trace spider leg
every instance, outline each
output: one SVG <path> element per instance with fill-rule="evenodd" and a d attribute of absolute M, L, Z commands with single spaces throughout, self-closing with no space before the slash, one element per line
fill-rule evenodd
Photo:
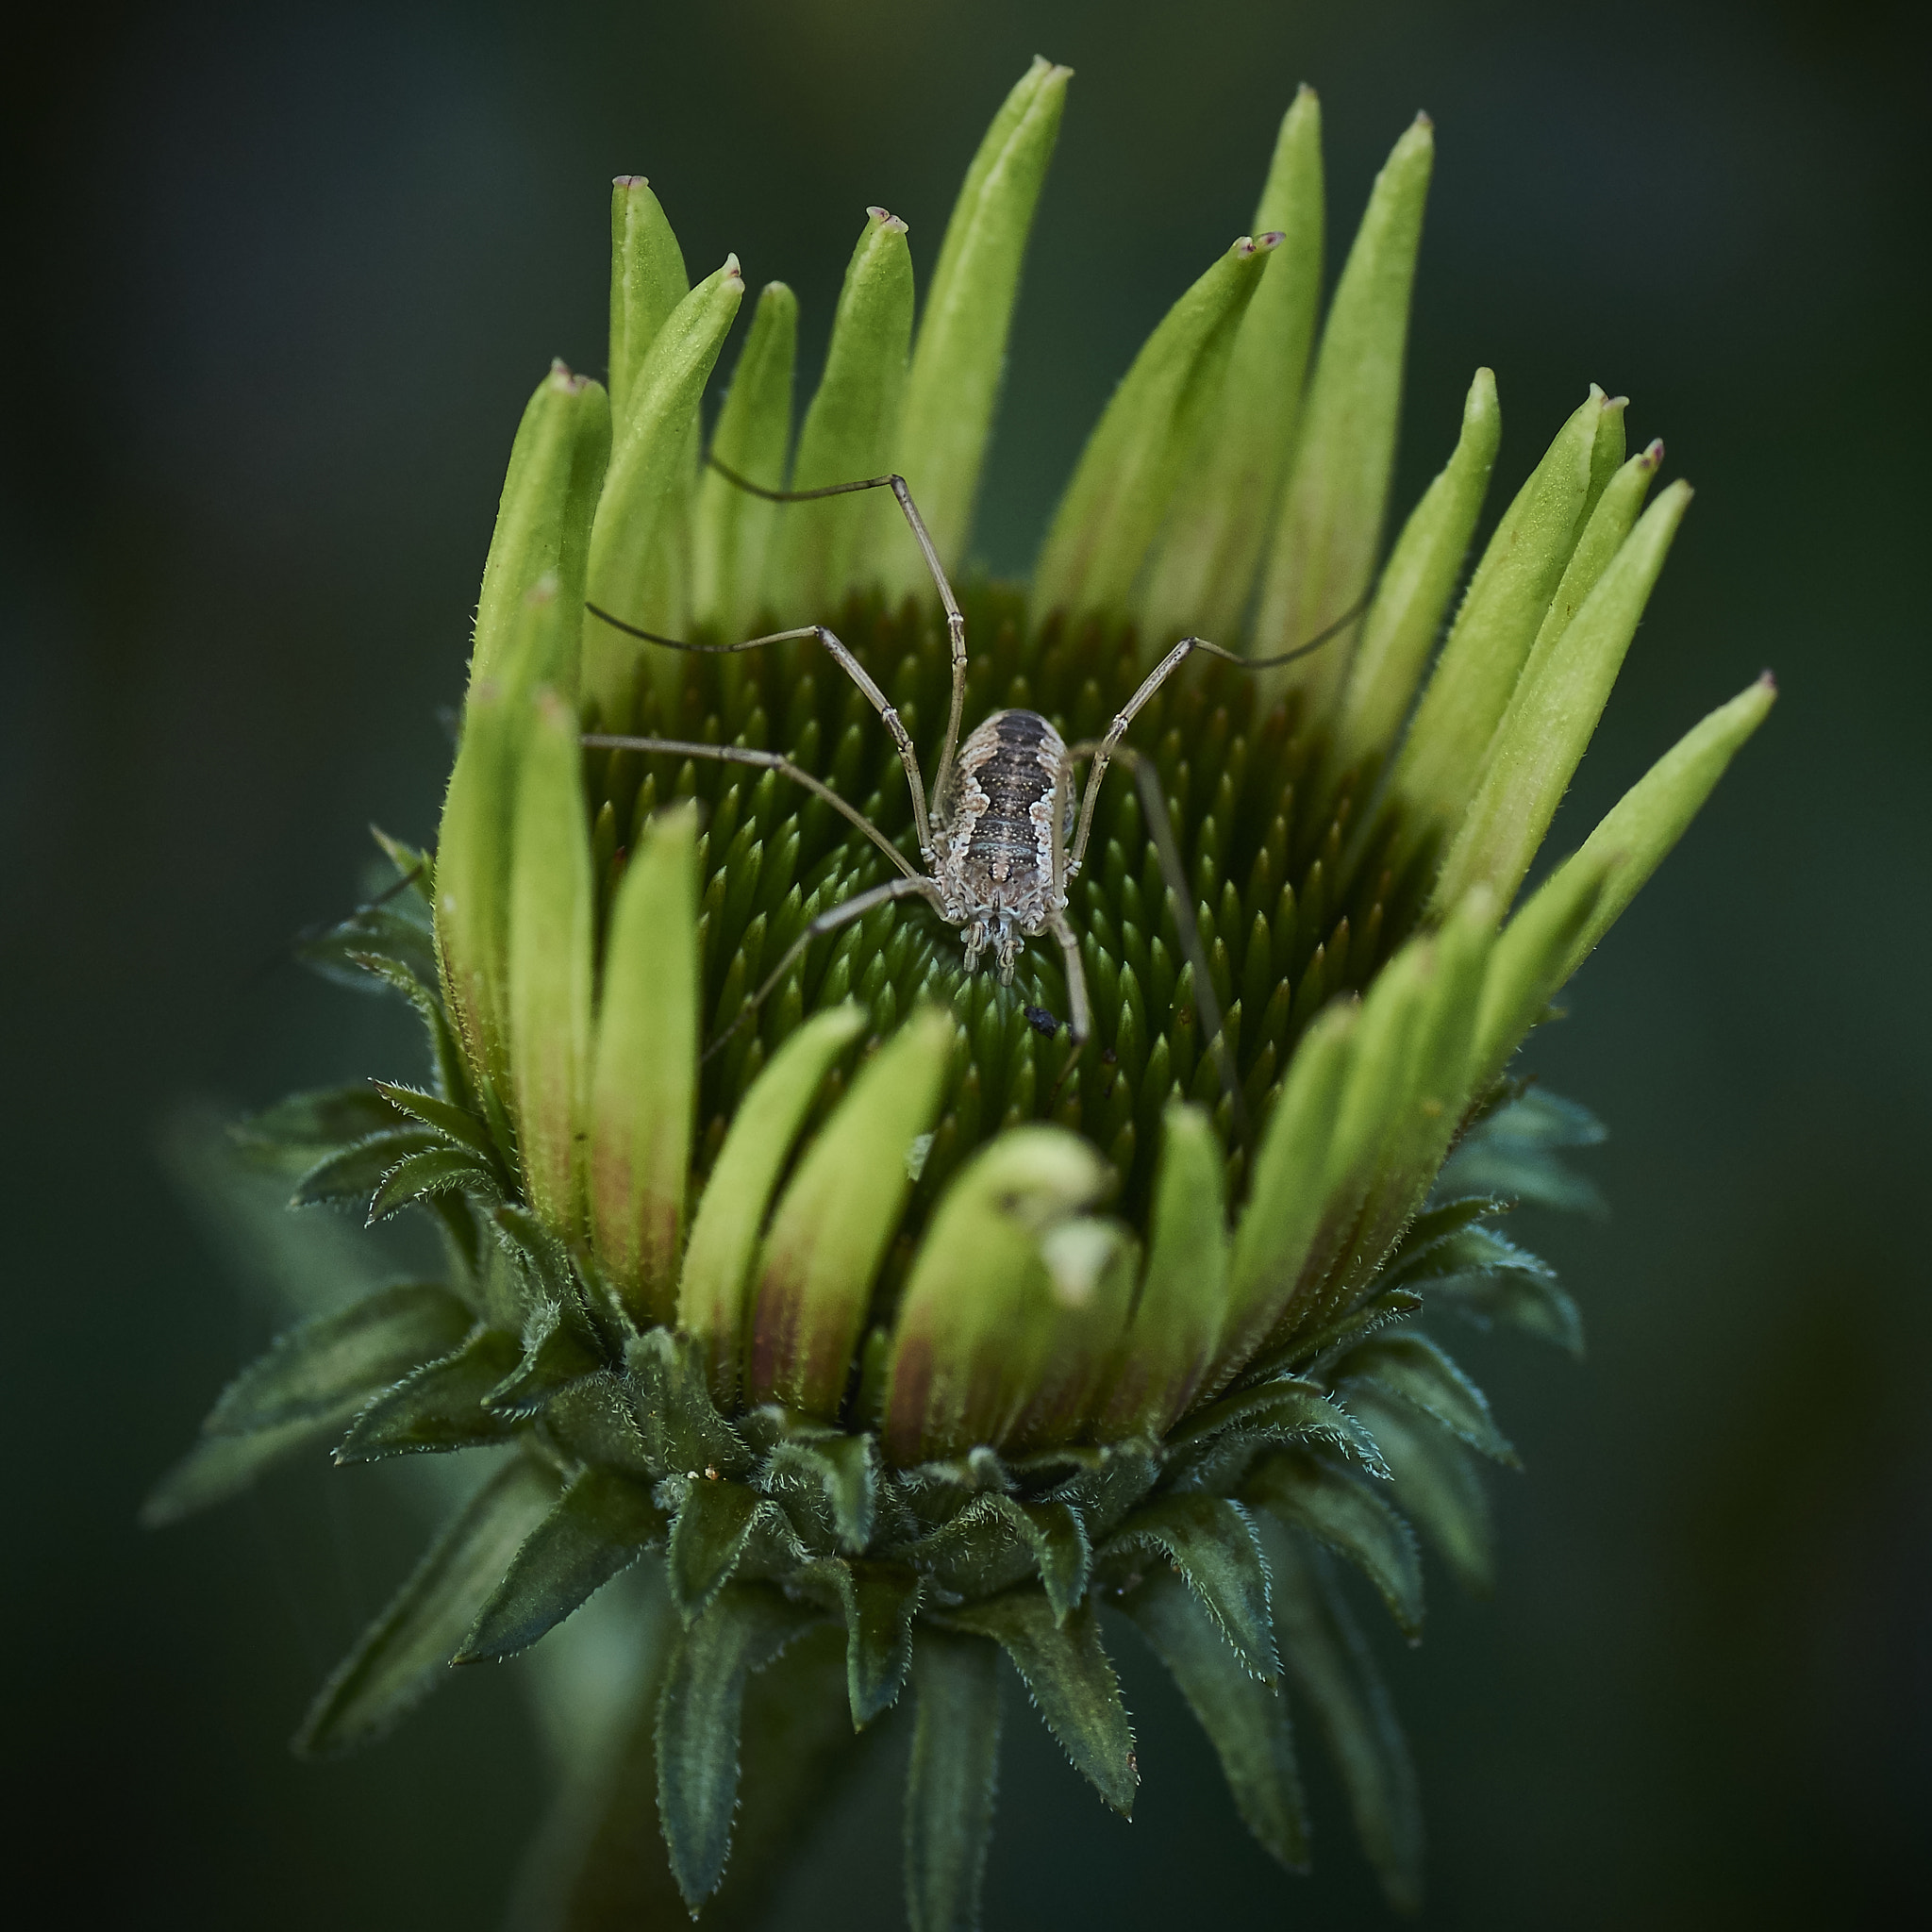
<path fill-rule="evenodd" d="M 801 626 L 724 645 L 701 644 L 644 630 L 588 603 L 585 608 L 593 616 L 625 635 L 658 645 L 693 654 L 731 655 L 791 640 L 816 639 L 837 661 L 878 714 L 891 737 L 906 773 L 914 813 L 915 830 L 923 859 L 930 866 L 932 859 L 927 798 L 915 749 L 895 708 L 849 649 L 830 629 L 823 625 Z"/>
<path fill-rule="evenodd" d="M 1133 719 L 1185 659 L 1196 650 L 1251 672 L 1278 668 L 1323 647 L 1362 617 L 1370 598 L 1366 596 L 1307 641 L 1288 652 L 1261 658 L 1245 658 L 1194 635 L 1181 639 L 1158 662 L 1113 719 L 1108 732 L 1093 750 L 1093 762 L 1082 799 L 1078 826 L 1068 864 L 1069 876 L 1080 872 L 1091 832 L 1101 780 Z"/>
<path fill-rule="evenodd" d="M 581 737 L 584 747 L 701 758 L 774 771 L 818 795 L 866 835 L 907 878 L 924 882 L 923 875 L 868 818 L 816 776 L 779 755 L 747 747 L 652 738 L 591 733 Z"/>
<path fill-rule="evenodd" d="M 845 899 L 810 921 L 729 1024 L 701 1052 L 700 1065 L 709 1060 L 756 1012 L 814 940 L 858 920 L 879 907 L 917 894 L 924 896 L 938 908 L 938 891 L 922 875 L 914 874 L 889 881 Z"/>
<path fill-rule="evenodd" d="M 1134 775 L 1148 830 L 1154 841 L 1163 876 L 1174 901 L 1175 923 L 1184 954 L 1193 973 L 1196 1013 L 1203 1041 L 1214 1051 L 1224 1091 L 1229 1102 L 1236 1133 L 1243 1146 L 1250 1142 L 1249 1124 L 1234 1061 L 1224 1037 L 1224 1022 L 1194 911 L 1194 904 L 1155 762 L 1113 735 L 1112 751 Z M 1108 741 L 1089 741 L 1069 746 L 1070 762 L 1091 755 L 1098 761 Z"/>
<path fill-rule="evenodd" d="M 778 491 L 754 483 L 710 455 L 708 464 L 733 485 L 759 498 L 777 503 L 794 503 L 883 488 L 891 489 L 920 549 L 946 615 L 951 658 L 951 687 L 948 722 L 935 775 L 933 798 L 943 796 L 961 732 L 967 667 L 965 622 L 934 544 L 902 475 L 891 475 L 799 491 Z"/>

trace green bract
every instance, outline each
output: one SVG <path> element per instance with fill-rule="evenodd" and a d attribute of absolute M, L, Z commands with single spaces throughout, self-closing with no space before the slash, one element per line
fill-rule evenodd
<path fill-rule="evenodd" d="M 300 1741 L 331 1752 L 378 1732 L 456 1661 L 514 1654 L 632 1565 L 639 1699 L 557 1879 L 576 1926 L 603 1924 L 597 1900 L 707 1902 L 741 1915 L 841 1744 L 915 1690 L 906 1832 L 907 1909 L 922 1932 L 974 1924 L 999 1735 L 999 1650 L 1074 1764 L 1124 1814 L 1138 1774 L 1107 1644 L 1136 1624 L 1212 1738 L 1241 1817 L 1286 1865 L 1307 1861 L 1294 1714 L 1324 1735 L 1391 1898 L 1418 1896 L 1420 1826 L 1406 1750 L 1339 1577 L 1353 1564 L 1411 1638 L 1424 1614 L 1416 1532 L 1470 1583 L 1489 1562 L 1479 1462 L 1515 1460 L 1481 1394 L 1418 1319 L 1450 1316 L 1578 1345 L 1578 1315 L 1545 1266 L 1495 1230 L 1507 1206 L 1586 1196 L 1558 1157 L 1598 1129 L 1506 1072 L 1521 1039 L 1676 839 L 1774 695 L 1767 678 L 1704 721 L 1523 904 L 1519 891 L 1606 701 L 1690 495 L 1675 484 L 1639 515 L 1662 447 L 1624 460 L 1624 402 L 1591 389 L 1464 573 L 1499 440 L 1496 381 L 1478 370 L 1446 465 L 1391 540 L 1385 535 L 1410 297 L 1434 137 L 1418 118 L 1379 176 L 1324 324 L 1320 113 L 1306 90 L 1285 119 L 1252 239 L 1205 238 L 1202 271 L 1122 379 L 1053 519 L 1031 590 L 967 583 L 968 726 L 1000 706 L 1042 711 L 1072 743 L 1098 735 L 1160 652 L 1191 628 L 1259 657 L 1339 631 L 1285 673 L 1190 663 L 1134 721 L 1146 785 L 1116 773 L 1069 905 L 1093 1000 L 1094 1037 L 1075 1053 L 1059 957 L 1036 941 L 1010 987 L 964 972 L 959 936 L 917 902 L 887 907 L 811 946 L 756 1013 L 746 999 L 815 915 L 890 876 L 885 856 L 824 802 L 774 771 L 580 743 L 591 730 L 785 753 L 917 858 L 901 764 L 867 700 L 809 636 L 711 658 L 649 646 L 588 612 L 715 644 L 764 628 L 832 623 L 924 746 L 945 722 L 950 646 L 917 550 L 885 492 L 780 506 L 700 465 L 702 404 L 744 291 L 735 258 L 692 287 L 660 204 L 638 177 L 615 184 L 609 392 L 558 367 L 540 383 L 516 438 L 480 596 L 462 736 L 433 854 L 387 843 L 397 885 L 311 950 L 365 971 L 415 1005 L 432 1043 L 429 1080 L 297 1095 L 241 1129 L 251 1160 L 295 1176 L 295 1198 L 432 1218 L 447 1267 L 305 1323 L 233 1383 L 149 1509 L 171 1520 L 324 1440 L 345 1460 L 490 1445 L 491 1472 L 316 1703 Z M 873 208 L 853 253 L 823 376 L 791 443 L 796 301 L 774 283 L 756 302 L 709 445 L 726 468 L 768 489 L 904 473 L 949 566 L 964 554 L 1029 229 L 1069 78 L 1041 61 L 1013 90 L 972 164 L 919 319 L 905 223 Z M 656 1788 L 664 1853 L 641 1855 L 618 1813 Z M 1169 818 L 1182 877 L 1164 872 L 1154 808 Z"/>

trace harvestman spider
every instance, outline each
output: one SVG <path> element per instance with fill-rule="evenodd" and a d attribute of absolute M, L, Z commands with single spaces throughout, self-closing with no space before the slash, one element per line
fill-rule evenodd
<path fill-rule="evenodd" d="M 844 899 L 809 922 L 726 1028 L 704 1051 L 708 1060 L 759 1007 L 815 940 L 893 902 L 917 895 L 963 935 L 968 973 L 991 948 L 1003 984 L 1010 984 L 1023 941 L 1046 934 L 1061 947 L 1071 1010 L 1068 1024 L 1076 1056 L 1091 1029 L 1091 1008 L 1078 942 L 1067 916 L 1069 886 L 1083 865 L 1102 778 L 1116 754 L 1136 772 L 1195 978 L 1205 1040 L 1221 1030 L 1184 877 L 1153 769 L 1121 742 L 1134 717 L 1190 654 L 1198 650 L 1250 671 L 1282 666 L 1323 645 L 1360 614 L 1359 605 L 1304 645 L 1275 657 L 1247 659 L 1193 635 L 1177 641 L 1150 672 L 1098 741 L 1067 745 L 1047 718 L 1024 708 L 996 710 L 959 741 L 968 666 L 964 619 L 904 477 L 894 475 L 802 491 L 766 490 L 710 459 L 732 484 L 768 501 L 792 503 L 884 488 L 891 491 L 924 556 L 945 612 L 951 650 L 951 704 L 929 807 L 916 749 L 894 707 L 844 643 L 823 624 L 796 627 L 725 645 L 699 644 L 647 631 L 591 604 L 589 613 L 629 637 L 683 652 L 732 655 L 791 640 L 814 639 L 828 652 L 874 708 L 895 743 L 908 784 L 921 866 L 917 868 L 872 822 L 818 778 L 781 755 L 741 746 L 600 733 L 584 735 L 584 746 L 707 758 L 777 772 L 825 801 L 876 845 L 899 876 Z M 1074 766 L 1091 758 L 1091 768 L 1074 820 Z"/>

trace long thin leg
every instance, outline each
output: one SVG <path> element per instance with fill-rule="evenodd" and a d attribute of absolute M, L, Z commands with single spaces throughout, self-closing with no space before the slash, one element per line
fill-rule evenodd
<path fill-rule="evenodd" d="M 1083 796 L 1077 831 L 1068 863 L 1069 877 L 1079 874 L 1090 836 L 1101 780 L 1132 720 L 1191 652 L 1200 651 L 1246 670 L 1257 671 L 1281 667 L 1321 648 L 1361 617 L 1369 601 L 1366 597 L 1307 642 L 1288 652 L 1263 658 L 1244 658 L 1199 637 L 1190 636 L 1179 641 L 1153 669 L 1113 720 L 1105 738 L 1099 741 Z"/>
<path fill-rule="evenodd" d="M 906 877 L 924 882 L 922 875 L 873 823 L 820 779 L 781 756 L 747 747 L 608 734 L 585 734 L 580 741 L 585 747 L 702 758 L 774 771 L 801 785 L 831 806 L 868 837 Z"/>
<path fill-rule="evenodd" d="M 1069 1030 L 1077 1052 L 1091 1033 L 1091 1004 L 1077 939 L 1064 914 L 1060 912 L 1050 924 L 1048 929 L 1062 950 L 1070 1007 Z"/>
<path fill-rule="evenodd" d="M 1150 837 L 1154 841 L 1164 878 L 1174 898 L 1175 924 L 1184 953 L 1193 972 L 1196 1014 L 1204 1045 L 1214 1050 L 1224 1093 L 1229 1101 L 1236 1132 L 1244 1146 L 1249 1141 L 1249 1125 L 1236 1068 L 1224 1035 L 1224 1021 L 1194 910 L 1194 903 L 1154 760 L 1115 741 L 1114 752 L 1134 774 Z M 1070 760 L 1099 755 L 1105 741 L 1078 743 L 1069 747 Z"/>
<path fill-rule="evenodd" d="M 788 949 L 774 968 L 740 1010 L 731 1023 L 700 1055 L 700 1064 L 709 1060 L 757 1010 L 814 940 L 858 920 L 879 907 L 909 896 L 924 895 L 938 908 L 938 892 L 927 879 L 915 875 L 891 880 L 845 899 L 812 920 Z"/>
<path fill-rule="evenodd" d="M 1059 1097 L 1091 1032 L 1091 1003 L 1078 941 L 1063 911 L 1051 921 L 1047 929 L 1061 948 L 1070 1007 L 1069 1032 L 1074 1045 L 1054 1084 L 1045 1111 L 1050 1117 L 1058 1104 Z"/>
<path fill-rule="evenodd" d="M 794 639 L 816 639 L 837 661 L 875 709 L 891 737 L 905 770 L 914 812 L 915 831 L 923 858 L 929 868 L 932 860 L 927 798 L 915 749 L 895 708 L 842 641 L 824 625 L 808 625 L 724 645 L 702 644 L 650 632 L 588 603 L 585 608 L 591 615 L 625 635 L 658 645 L 693 654 L 731 655 Z"/>
<path fill-rule="evenodd" d="M 934 780 L 934 798 L 943 794 L 961 730 L 967 665 L 964 620 L 931 538 L 914 504 L 905 478 L 897 474 L 800 491 L 778 491 L 757 484 L 710 456 L 709 465 L 737 487 L 762 499 L 777 503 L 794 503 L 883 488 L 891 489 L 919 546 L 946 614 L 951 656 L 951 690 L 948 723 Z"/>

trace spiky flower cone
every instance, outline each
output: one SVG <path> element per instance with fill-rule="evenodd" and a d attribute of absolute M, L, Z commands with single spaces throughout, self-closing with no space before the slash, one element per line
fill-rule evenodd
<path fill-rule="evenodd" d="M 656 1784 L 664 1860 L 595 1813 L 558 1879 L 578 1925 L 660 1892 L 707 1902 L 741 1912 L 833 1757 L 915 1687 L 905 1832 L 908 1913 L 923 1932 L 974 1924 L 999 1732 L 1000 1650 L 1074 1766 L 1124 1814 L 1137 1784 L 1132 1735 L 1105 1644 L 1136 1624 L 1212 1738 L 1241 1817 L 1287 1866 L 1307 1858 L 1291 1709 L 1329 1739 L 1363 1842 L 1395 1902 L 1417 1897 L 1421 1834 L 1410 1773 L 1335 1560 L 1357 1566 L 1411 1639 L 1424 1613 L 1415 1526 L 1467 1582 L 1489 1563 L 1479 1461 L 1514 1459 L 1481 1394 L 1418 1318 L 1499 1323 L 1574 1347 L 1579 1318 L 1547 1269 L 1492 1226 L 1512 1201 L 1574 1199 L 1557 1151 L 1596 1136 L 1588 1116 L 1509 1077 L 1515 1048 L 1674 842 L 1774 696 L 1765 679 L 1695 726 L 1524 904 L 1518 892 L 1603 707 L 1690 495 L 1674 484 L 1643 508 L 1662 447 L 1625 459 L 1623 401 L 1592 388 L 1519 489 L 1455 604 L 1498 441 L 1496 384 L 1478 370 L 1448 462 L 1384 551 L 1403 357 L 1433 134 L 1419 118 L 1379 175 L 1323 326 L 1319 108 L 1305 91 L 1285 119 L 1255 225 L 1184 294 L 1122 381 L 1055 516 L 1030 589 L 967 588 L 965 725 L 1001 708 L 1042 714 L 1080 758 L 1174 641 L 1196 633 L 1257 660 L 1329 640 L 1285 667 L 1185 663 L 1135 717 L 1065 900 L 1093 1020 L 1082 1044 L 1068 961 L 1037 934 L 1008 986 L 916 895 L 822 935 L 753 997 L 816 918 L 924 866 L 905 767 L 874 703 L 813 635 L 716 656 L 638 641 L 633 631 L 716 647 L 776 627 L 831 624 L 932 768 L 948 711 L 952 645 L 922 552 L 884 491 L 783 505 L 753 492 L 904 474 L 948 569 L 963 556 L 1024 250 L 1069 75 L 1041 61 L 1013 89 L 968 173 L 918 325 L 904 224 L 872 209 L 851 260 L 823 377 L 791 446 L 795 301 L 775 282 L 759 295 L 702 467 L 699 405 L 744 291 L 735 258 L 694 286 L 648 185 L 614 185 L 609 387 L 554 369 L 518 431 L 480 595 L 463 732 L 434 854 L 390 845 L 397 888 L 325 944 L 415 1006 L 430 1036 L 432 1078 L 295 1096 L 242 1130 L 253 1158 L 299 1175 L 295 1200 L 433 1217 L 448 1267 L 294 1330 L 230 1387 L 151 1509 L 175 1516 L 323 1438 L 343 1461 L 494 1445 L 489 1474 L 317 1700 L 301 1748 L 334 1753 L 372 1737 L 457 1663 L 520 1652 L 641 1561 L 673 1612 L 638 1627 L 651 1653 L 611 1807 Z M 626 734 L 690 746 L 671 753 L 584 743 Z"/>

